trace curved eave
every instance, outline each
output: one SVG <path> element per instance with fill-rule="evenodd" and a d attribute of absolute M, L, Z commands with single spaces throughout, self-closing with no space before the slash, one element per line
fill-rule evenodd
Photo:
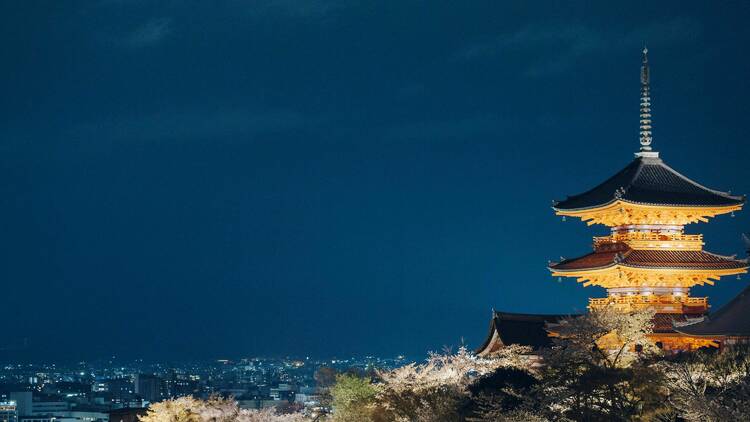
<path fill-rule="evenodd" d="M 475 354 L 481 355 L 489 350 L 487 350 L 495 341 L 499 340 L 499 334 L 497 330 L 496 321 L 496 317 L 493 313 L 489 326 L 488 334 L 482 345 L 475 350 Z"/>
<path fill-rule="evenodd" d="M 548 266 L 548 270 L 552 271 L 552 276 L 564 275 L 565 276 L 576 276 L 572 274 L 584 273 L 587 274 L 598 272 L 604 272 L 609 269 L 616 267 L 618 264 L 612 263 L 605 266 L 595 267 L 591 267 L 580 269 L 556 269 L 554 265 Z M 571 273 L 569 275 L 565 273 Z"/>
<path fill-rule="evenodd" d="M 702 333 L 698 334 L 680 330 L 679 328 L 686 328 L 684 327 L 675 327 L 674 330 L 678 333 L 686 336 L 698 338 L 709 338 L 720 339 L 730 337 L 750 337 L 750 332 L 740 333 L 741 332 L 725 333 L 718 333 L 712 334 Z"/>
<path fill-rule="evenodd" d="M 716 331 L 706 330 L 702 332 L 695 332 L 694 329 L 700 329 L 704 326 L 710 323 L 710 320 L 703 319 L 705 320 L 686 325 L 673 325 L 673 330 L 680 334 L 692 337 L 705 338 L 737 337 L 750 337 L 750 332 L 728 331 Z"/>
<path fill-rule="evenodd" d="M 605 266 L 574 269 L 557 269 L 553 266 L 548 267 L 553 276 L 560 276 L 573 277 L 591 275 L 608 272 L 608 270 L 627 269 L 648 270 L 656 273 L 677 271 L 684 272 L 691 274 L 708 274 L 720 276 L 733 275 L 746 273 L 750 267 L 746 262 L 738 261 L 741 266 L 730 268 L 708 268 L 686 267 L 650 266 L 644 266 L 621 264 L 612 264 Z"/>
<path fill-rule="evenodd" d="M 679 204 L 667 204 L 645 203 L 621 199 L 614 199 L 608 202 L 593 206 L 581 208 L 560 208 L 556 206 L 551 207 L 557 213 L 555 214 L 575 217 L 580 215 L 606 211 L 611 209 L 620 207 L 623 205 L 630 205 L 639 207 L 663 210 L 673 208 L 680 210 L 690 209 L 703 210 L 715 210 L 716 212 L 708 214 L 718 215 L 741 210 L 744 204 L 744 200 L 734 204 L 720 205 L 701 205 Z"/>
<path fill-rule="evenodd" d="M 674 331 L 682 335 L 691 337 L 700 338 L 712 338 L 737 337 L 746 337 L 750 336 L 750 333 L 740 334 L 742 333 L 735 333 L 731 334 L 723 333 L 710 334 L 702 333 L 698 334 L 687 331 L 683 331 L 684 327 L 673 327 Z"/>

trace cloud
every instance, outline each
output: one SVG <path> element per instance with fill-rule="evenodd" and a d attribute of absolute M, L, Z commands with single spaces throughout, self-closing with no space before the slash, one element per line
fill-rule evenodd
<path fill-rule="evenodd" d="M 159 19 L 153 19 L 134 29 L 123 38 L 123 44 L 132 48 L 141 48 L 159 43 L 171 34 L 173 29 L 172 20 L 168 18 L 163 18 Z"/>
<path fill-rule="evenodd" d="M 668 21 L 654 23 L 625 32 L 607 31 L 582 25 L 531 25 L 501 36 L 487 42 L 477 43 L 466 47 L 457 52 L 453 57 L 459 60 L 474 60 L 511 54 L 534 53 L 543 50 L 544 54 L 531 54 L 524 70 L 526 76 L 537 77 L 560 73 L 574 67 L 579 60 L 587 56 L 613 50 L 623 51 L 642 47 L 644 43 L 654 46 L 665 46 L 695 40 L 701 36 L 702 28 L 698 22 L 685 18 L 675 18 Z"/>

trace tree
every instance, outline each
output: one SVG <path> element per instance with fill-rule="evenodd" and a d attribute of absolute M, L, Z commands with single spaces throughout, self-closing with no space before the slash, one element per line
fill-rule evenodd
<path fill-rule="evenodd" d="M 720 353 L 715 350 L 701 350 L 672 359 L 661 363 L 667 380 L 669 402 L 674 408 L 678 415 L 688 421 L 699 421 L 714 422 L 736 420 L 745 420 L 750 413 L 750 351 L 745 347 L 735 347 Z"/>
<path fill-rule="evenodd" d="M 318 388 L 322 389 L 326 389 L 335 384 L 336 382 L 336 377 L 337 373 L 336 369 L 330 367 L 322 366 L 314 373 L 314 378 L 317 384 Z"/>
<path fill-rule="evenodd" d="M 370 379 L 351 374 L 341 374 L 336 377 L 336 384 L 331 387 L 330 391 L 332 398 L 333 415 L 331 419 L 337 422 L 359 421 L 364 422 L 372 421 L 377 411 L 375 401 L 378 391 L 377 385 L 372 384 Z"/>
<path fill-rule="evenodd" d="M 235 400 L 213 397 L 206 400 L 200 400 L 189 396 L 164 401 L 150 405 L 146 415 L 139 417 L 141 422 L 302 422 L 310 420 L 300 413 L 295 413 L 279 415 L 272 409 L 253 410 L 239 409 Z"/>
<path fill-rule="evenodd" d="M 533 373 L 523 369 L 512 368 L 500 368 L 492 374 L 479 379 L 469 387 L 472 399 L 469 408 L 469 416 L 466 420 L 470 422 L 519 422 L 523 421 L 538 422 L 546 420 L 539 411 L 539 400 L 535 397 L 540 381 Z"/>
<path fill-rule="evenodd" d="M 588 360 L 608 368 L 625 368 L 642 358 L 661 353 L 655 343 L 647 336 L 653 332 L 653 320 L 655 313 L 653 309 L 646 309 L 630 312 L 621 311 L 612 305 L 606 307 L 592 309 L 588 314 L 564 319 L 559 323 L 549 327 L 555 335 L 554 345 L 545 358 L 552 359 L 562 358 L 573 361 Z"/>
<path fill-rule="evenodd" d="M 556 335 L 553 347 L 543 353 L 544 365 L 542 372 L 542 383 L 538 397 L 550 415 L 561 415 L 576 420 L 598 421 L 627 420 L 663 410 L 664 391 L 661 387 L 662 372 L 653 363 L 653 358 L 658 355 L 660 349 L 647 337 L 652 331 L 653 310 L 644 310 L 633 312 L 622 312 L 611 306 L 592 310 L 587 314 L 567 319 L 550 328 Z"/>
<path fill-rule="evenodd" d="M 527 353 L 531 350 L 525 347 L 511 346 L 502 349 L 497 355 L 490 358 L 479 357 L 469 352 L 465 347 L 461 347 L 456 354 L 431 354 L 425 364 L 411 364 L 389 371 L 378 372 L 381 383 L 377 397 L 380 405 L 391 415 L 392 420 L 403 421 L 436 422 L 447 422 L 461 420 L 470 401 L 470 386 L 479 379 L 489 375 L 501 368 L 522 368 L 528 366 L 528 361 L 523 358 L 523 354 Z"/>

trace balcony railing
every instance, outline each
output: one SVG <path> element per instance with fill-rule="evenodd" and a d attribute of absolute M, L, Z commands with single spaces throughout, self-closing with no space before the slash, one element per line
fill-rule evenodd
<path fill-rule="evenodd" d="M 703 245 L 703 239 L 702 235 L 671 234 L 647 233 L 631 232 L 633 233 L 619 233 L 608 236 L 594 237 L 594 246 L 598 247 L 602 245 L 620 242 L 625 243 L 635 249 L 671 249 L 700 250 Z"/>
<path fill-rule="evenodd" d="M 662 305 L 673 306 L 680 305 L 692 307 L 697 307 L 708 308 L 708 297 L 692 297 L 664 295 L 631 295 L 629 296 L 612 296 L 604 298 L 591 298 L 588 304 L 592 307 L 600 307 L 605 306 L 611 303 L 615 305 L 644 306 L 655 305 L 657 306 Z"/>

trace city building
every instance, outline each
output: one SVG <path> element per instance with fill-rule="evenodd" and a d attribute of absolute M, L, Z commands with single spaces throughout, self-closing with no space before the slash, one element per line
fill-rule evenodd
<path fill-rule="evenodd" d="M 744 197 L 707 188 L 670 168 L 652 147 L 651 105 L 648 51 L 644 48 L 641 72 L 640 132 L 640 148 L 634 160 L 623 169 L 594 188 L 553 204 L 556 214 L 563 217 L 579 218 L 589 225 L 600 224 L 610 228 L 610 235 L 594 238 L 592 252 L 579 257 L 549 264 L 552 276 L 573 278 L 585 287 L 598 286 L 606 289 L 607 297 L 589 299 L 589 309 L 611 306 L 627 311 L 650 308 L 655 310 L 653 340 L 665 351 L 689 350 L 707 346 L 719 346 L 724 337 L 710 334 L 709 322 L 687 328 L 691 322 L 703 320 L 709 310 L 708 297 L 691 297 L 690 288 L 699 285 L 712 285 L 722 277 L 739 275 L 748 272 L 748 261 L 704 251 L 702 234 L 685 234 L 684 227 L 691 223 L 708 222 L 710 218 L 739 211 L 745 203 Z M 549 326 L 561 317 L 556 315 L 517 315 L 493 312 L 490 334 L 477 352 L 486 355 L 509 343 L 543 347 Z M 735 323 L 747 323 L 734 317 L 737 312 L 724 311 L 722 321 L 725 327 L 728 319 Z"/>
<path fill-rule="evenodd" d="M 0 422 L 18 422 L 18 415 L 17 411 L 16 402 L 12 400 L 7 401 L 0 401 Z"/>
<path fill-rule="evenodd" d="M 115 399 L 123 399 L 130 398 L 135 392 L 134 384 L 130 378 L 124 377 L 105 379 L 96 384 L 96 391 L 107 392 Z"/>
<path fill-rule="evenodd" d="M 32 414 L 33 409 L 32 392 L 28 391 L 23 391 L 19 392 L 11 392 L 9 396 L 12 401 L 16 403 L 17 413 L 18 416 L 27 416 Z"/>
<path fill-rule="evenodd" d="M 139 374 L 135 376 L 134 385 L 135 393 L 144 399 L 152 403 L 160 401 L 164 398 L 163 389 L 163 382 L 161 378 L 150 374 Z"/>

